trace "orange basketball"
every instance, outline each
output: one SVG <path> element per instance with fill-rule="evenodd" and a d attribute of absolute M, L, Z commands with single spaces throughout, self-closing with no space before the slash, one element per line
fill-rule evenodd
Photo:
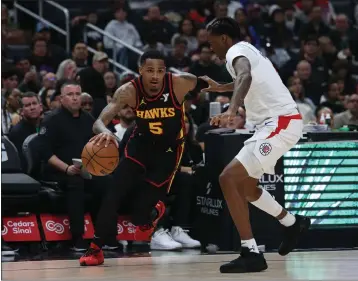
<path fill-rule="evenodd" d="M 89 173 L 95 176 L 105 176 L 112 173 L 118 165 L 119 161 L 119 153 L 118 149 L 114 143 L 110 141 L 109 146 L 105 147 L 105 140 L 98 146 L 96 143 L 94 146 L 93 142 L 88 142 L 84 148 L 81 155 L 82 163 Z"/>

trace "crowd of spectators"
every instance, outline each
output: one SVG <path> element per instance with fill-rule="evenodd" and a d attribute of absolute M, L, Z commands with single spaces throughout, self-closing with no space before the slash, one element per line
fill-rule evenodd
<path fill-rule="evenodd" d="M 239 23 L 243 37 L 271 60 L 296 102 L 306 124 L 313 123 L 322 123 L 322 116 L 329 116 L 331 129 L 358 125 L 358 32 L 354 25 L 358 23 L 358 3 L 355 18 L 344 14 L 336 14 L 330 2 L 323 0 L 279 1 L 273 5 L 259 5 L 253 1 L 243 0 L 239 1 L 213 0 L 193 1 L 190 9 L 182 13 L 175 12 L 175 7 L 169 11 L 162 11 L 158 5 L 150 6 L 144 16 L 131 9 L 127 0 L 113 0 L 110 13 L 100 15 L 95 11 L 82 10 L 84 14 L 71 18 L 71 53 L 66 53 L 64 44 L 48 26 L 38 23 L 29 30 L 22 28 L 13 21 L 11 6 L 2 5 L 2 56 L 1 123 L 2 135 L 7 135 L 16 146 L 23 162 L 22 144 L 26 137 L 37 132 L 41 134 L 43 120 L 67 107 L 63 84 L 75 80 L 79 85 L 80 112 L 88 112 L 89 116 L 96 118 L 104 107 L 111 100 L 116 88 L 134 78 L 133 73 L 113 71 L 108 59 L 112 58 L 136 72 L 138 65 L 138 55 L 126 47 L 95 31 L 86 29 L 84 23 L 90 23 L 103 28 L 106 32 L 128 44 L 144 51 L 154 49 L 161 51 L 167 58 L 167 66 L 192 73 L 198 76 L 206 75 L 219 82 L 231 82 L 231 78 L 221 60 L 211 51 L 205 26 L 218 17 L 231 16 Z M 193 159 L 200 163 L 201 158 L 196 149 L 199 144 L 203 150 L 205 132 L 212 127 L 208 124 L 210 102 L 216 101 L 220 103 L 223 110 L 230 101 L 231 93 L 217 95 L 204 93 L 189 93 L 185 104 L 190 142 L 193 154 L 181 169 L 182 173 L 192 174 Z M 133 123 L 134 113 L 130 108 L 124 108 L 110 125 L 113 132 L 121 139 L 129 126 Z M 237 117 L 230 126 L 236 129 L 251 128 L 245 120 L 245 110 L 241 107 Z M 8 45 L 29 46 L 29 53 L 12 53 Z M 160 230 L 159 234 L 173 244 L 167 232 Z M 79 171 L 69 170 L 64 167 L 66 175 L 74 175 Z M 75 151 L 71 158 L 80 158 L 80 151 Z M 88 51 L 88 46 L 98 51 L 94 55 Z M 68 166 L 70 160 L 61 159 Z M 179 230 L 172 228 L 172 236 Z"/>

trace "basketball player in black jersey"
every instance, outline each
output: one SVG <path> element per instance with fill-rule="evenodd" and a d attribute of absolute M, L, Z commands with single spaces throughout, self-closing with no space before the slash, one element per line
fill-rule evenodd
<path fill-rule="evenodd" d="M 123 107 L 130 106 L 136 111 L 136 126 L 124 150 L 124 157 L 115 172 L 116 186 L 106 195 L 98 215 L 95 226 L 96 230 L 94 239 L 85 255 L 80 258 L 80 264 L 86 266 L 103 264 L 104 260 L 103 254 L 101 249 L 105 241 L 114 235 L 113 231 L 117 218 L 117 211 L 119 206 L 129 199 L 128 195 L 140 180 L 146 181 L 146 190 L 141 190 L 133 203 L 135 207 L 132 219 L 135 225 L 149 225 L 153 228 L 164 212 L 164 206 L 158 203 L 168 192 L 180 160 L 183 149 L 185 128 L 183 103 L 185 95 L 197 86 L 197 77 L 189 73 L 177 74 L 167 73 L 163 55 L 156 51 L 148 51 L 142 55 L 140 60 L 139 77 L 121 86 L 115 93 L 111 102 L 103 111 L 94 125 L 93 130 L 97 134 L 92 140 L 96 145 L 103 142 L 107 145 L 111 142 L 118 144 L 115 136 L 106 127 Z M 155 207 L 157 212 L 154 218 L 150 215 Z"/>

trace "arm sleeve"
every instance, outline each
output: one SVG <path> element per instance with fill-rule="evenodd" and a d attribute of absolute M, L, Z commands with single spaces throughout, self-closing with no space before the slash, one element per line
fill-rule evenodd
<path fill-rule="evenodd" d="M 57 132 L 54 116 L 47 116 L 41 124 L 39 132 L 39 138 L 38 142 L 40 150 L 39 150 L 41 154 L 41 158 L 47 162 L 54 154 L 54 148 L 58 139 L 56 131 Z"/>

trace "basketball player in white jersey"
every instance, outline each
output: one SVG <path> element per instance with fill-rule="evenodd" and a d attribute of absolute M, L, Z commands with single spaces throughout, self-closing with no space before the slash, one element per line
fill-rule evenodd
<path fill-rule="evenodd" d="M 219 271 L 226 273 L 258 272 L 268 268 L 263 254 L 259 252 L 257 245 L 252 233 L 249 217 L 248 202 L 278 219 L 281 224 L 285 227 L 283 241 L 279 247 L 279 255 L 286 255 L 294 249 L 300 237 L 310 226 L 310 218 L 289 214 L 267 191 L 257 187 L 258 181 L 264 173 L 273 174 L 276 162 L 281 157 L 297 143 L 302 134 L 303 122 L 289 91 L 282 82 L 271 62 L 249 43 L 240 42 L 240 29 L 236 21 L 230 18 L 219 18 L 208 27 L 209 39 L 212 50 L 222 59 L 226 59 L 226 67 L 235 82 L 221 85 L 207 77 L 200 77 L 210 85 L 205 91 L 221 92 L 234 91 L 228 111 L 212 118 L 211 124 L 223 127 L 236 115 L 240 106 L 245 106 L 247 121 L 255 125 L 255 134 L 245 142 L 244 146 L 238 154 L 225 168 L 220 176 L 219 181 L 231 215 L 241 237 L 242 250 L 239 258 L 221 266 Z"/>

